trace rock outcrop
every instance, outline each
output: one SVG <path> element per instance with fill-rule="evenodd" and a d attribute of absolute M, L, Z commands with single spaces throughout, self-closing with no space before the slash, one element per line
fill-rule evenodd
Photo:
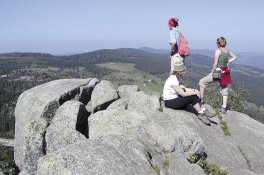
<path fill-rule="evenodd" d="M 149 175 L 154 175 L 157 173 L 151 167 L 149 163 L 145 154 L 144 147 L 136 143 L 130 142 L 125 138 L 115 136 L 111 137 L 108 137 L 108 139 L 101 138 L 95 139 L 89 139 L 85 141 L 73 144 L 58 151 L 53 154 L 45 156 L 40 159 L 38 163 L 37 175 L 58 174 L 107 174 L 114 175 L 118 174 L 131 175 L 140 175 L 144 174 Z"/>
<path fill-rule="evenodd" d="M 29 165 L 25 163 L 25 158 L 33 154 L 38 158 L 45 154 L 45 150 L 40 148 L 42 144 L 45 135 L 46 129 L 39 131 L 37 126 L 35 131 L 32 131 L 28 134 L 37 135 L 41 138 L 37 138 L 34 142 L 38 140 L 41 143 L 35 143 L 40 146 L 38 149 L 29 149 L 26 145 L 26 139 L 34 136 L 24 134 L 28 125 L 31 125 L 31 122 L 41 122 L 33 125 L 41 125 L 42 128 L 44 124 L 42 120 L 38 120 L 42 118 L 48 122 L 51 121 L 57 109 L 65 102 L 72 99 L 81 94 L 80 87 L 92 87 L 96 85 L 97 79 L 89 79 L 71 79 L 57 80 L 44 84 L 35 87 L 23 93 L 19 96 L 15 110 L 15 141 L 15 151 L 14 155 L 16 164 L 20 169 L 24 169 L 24 167 L 29 167 Z M 31 153 L 31 151 L 36 151 L 35 153 Z M 36 161 L 34 161 L 36 165 Z"/>
<path fill-rule="evenodd" d="M 68 145 L 74 143 L 78 141 L 85 140 L 88 136 L 88 112 L 85 107 L 81 102 L 71 100 L 66 102 L 58 108 L 47 130 L 45 137 L 47 145 L 46 149 L 46 153 L 49 154 L 62 148 L 63 148 Z"/>
<path fill-rule="evenodd" d="M 87 79 L 69 79 L 53 81 L 30 89 L 21 94 L 18 100 L 15 111 L 16 122 L 15 151 L 15 160 L 22 174 L 42 175 L 51 174 L 99 174 L 110 174 L 167 175 L 181 174 L 185 175 L 206 174 L 202 168 L 190 160 L 193 156 L 199 159 L 206 159 L 207 163 L 216 165 L 230 174 L 261 174 L 264 170 L 264 158 L 262 154 L 264 150 L 264 126 L 245 115 L 234 111 L 230 111 L 222 117 L 228 124 L 232 136 L 224 135 L 217 117 L 213 118 L 211 126 L 204 125 L 194 114 L 179 110 L 174 110 L 165 108 L 161 109 L 159 94 L 140 91 L 137 85 L 123 85 L 116 90 L 110 81 L 100 81 L 95 78 Z M 212 110 L 208 105 L 208 110 Z"/>

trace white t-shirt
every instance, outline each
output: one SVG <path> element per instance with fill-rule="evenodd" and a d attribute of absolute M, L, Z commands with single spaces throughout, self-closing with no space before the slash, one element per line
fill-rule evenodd
<path fill-rule="evenodd" d="M 177 93 L 172 87 L 172 86 L 179 85 L 180 85 L 180 83 L 178 79 L 175 75 L 170 75 L 170 76 L 166 81 L 164 85 L 163 94 L 163 99 L 165 100 L 169 100 L 173 99 L 178 98 L 178 94 Z"/>

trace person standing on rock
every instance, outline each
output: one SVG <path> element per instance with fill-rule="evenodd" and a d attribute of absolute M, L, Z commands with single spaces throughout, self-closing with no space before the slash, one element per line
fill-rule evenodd
<path fill-rule="evenodd" d="M 207 117 L 211 118 L 215 116 L 216 115 L 209 112 L 209 111 L 204 108 L 201 107 L 200 102 L 200 94 L 199 90 L 195 89 L 186 88 L 186 87 L 182 85 L 182 80 L 181 78 L 185 73 L 186 68 L 181 60 L 177 62 L 175 62 L 172 74 L 169 77 L 166 81 L 164 85 L 163 92 L 163 97 L 165 105 L 165 107 L 175 109 L 180 109 L 185 108 L 189 105 L 190 105 L 194 108 L 197 115 L 198 115 L 198 119 L 200 119 L 204 124 L 209 125 L 210 125 L 210 121 Z"/>
<path fill-rule="evenodd" d="M 170 28 L 169 35 L 170 52 L 171 64 L 171 71 L 170 73 L 174 72 L 173 71 L 174 66 L 175 62 L 180 62 L 178 61 L 184 62 L 184 58 L 178 53 L 179 33 L 178 26 L 179 19 L 177 18 L 170 18 L 168 22 L 169 30 Z"/>
<path fill-rule="evenodd" d="M 232 81 L 231 77 L 230 72 L 231 71 L 229 67 L 230 63 L 234 61 L 238 57 L 226 48 L 226 44 L 227 44 L 226 40 L 224 37 L 220 37 L 218 38 L 217 39 L 217 47 L 219 47 L 215 50 L 214 63 L 212 69 L 212 71 L 206 76 L 199 81 L 200 90 L 202 103 L 204 103 L 204 99 L 203 101 L 205 87 L 210 83 L 214 82 L 215 81 L 219 81 L 221 89 L 220 93 L 222 94 L 223 98 L 223 103 L 221 107 L 221 113 L 225 114 L 227 110 L 228 92 L 228 86 Z"/>

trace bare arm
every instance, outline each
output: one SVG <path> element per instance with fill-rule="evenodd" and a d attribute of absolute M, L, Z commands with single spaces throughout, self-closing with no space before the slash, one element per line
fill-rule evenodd
<path fill-rule="evenodd" d="M 218 48 L 215 52 L 214 61 L 213 67 L 211 72 L 213 73 L 217 67 L 219 57 L 220 53 L 221 53 L 219 49 Z"/>
<path fill-rule="evenodd" d="M 200 92 L 198 90 L 192 89 L 192 90 L 188 88 L 186 88 L 186 91 L 183 90 L 181 86 L 177 85 L 171 87 L 173 87 L 173 88 L 177 93 L 178 94 L 183 97 L 189 97 L 187 96 L 198 95 L 196 96 L 200 97 Z"/>
<path fill-rule="evenodd" d="M 228 62 L 228 66 L 229 64 L 230 63 L 236 60 L 237 59 L 236 55 L 229 51 L 230 56 L 231 58 Z"/>
<path fill-rule="evenodd" d="M 199 91 L 200 90 L 189 88 L 185 88 L 186 91 L 191 91 L 191 92 L 195 91 Z"/>
<path fill-rule="evenodd" d="M 180 85 L 180 87 L 185 89 L 187 88 L 183 85 Z"/>

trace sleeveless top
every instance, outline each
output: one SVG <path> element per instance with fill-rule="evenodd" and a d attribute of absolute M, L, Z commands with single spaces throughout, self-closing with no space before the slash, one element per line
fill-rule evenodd
<path fill-rule="evenodd" d="M 222 51 L 222 49 L 220 49 L 221 51 L 221 54 L 219 55 L 217 67 L 220 67 L 225 66 L 226 67 L 228 62 L 228 58 L 230 57 L 229 51 L 227 50 L 229 52 L 226 53 Z"/>

